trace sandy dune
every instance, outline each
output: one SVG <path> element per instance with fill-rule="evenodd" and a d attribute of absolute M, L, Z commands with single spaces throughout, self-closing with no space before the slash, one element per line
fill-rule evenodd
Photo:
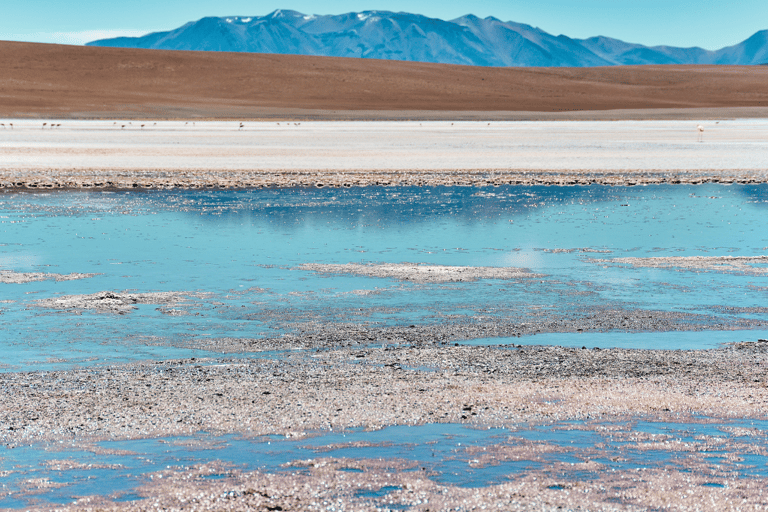
<path fill-rule="evenodd" d="M 190 52 L 84 47 L 11 42 L 0 42 L 0 118 L 182 118 L 248 119 L 261 118 L 332 119 L 595 119 L 768 117 L 768 67 L 666 66 L 594 68 L 483 68 L 420 63 L 280 55 Z"/>

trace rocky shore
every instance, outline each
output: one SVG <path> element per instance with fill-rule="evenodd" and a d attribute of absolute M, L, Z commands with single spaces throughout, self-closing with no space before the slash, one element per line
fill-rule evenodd
<path fill-rule="evenodd" d="M 596 184 L 612 186 L 633 186 L 667 184 L 694 185 L 708 183 L 731 184 L 755 184 L 768 182 L 768 175 L 765 171 L 743 170 L 693 171 L 689 170 L 627 171 L 618 172 L 602 171 L 556 172 L 541 170 L 496 170 L 492 169 L 391 171 L 387 170 L 330 171 L 326 170 L 226 171 L 197 170 L 113 171 L 108 169 L 19 171 L 0 168 L 0 191 L 15 191 L 65 189 L 111 189 L 115 190 L 158 189 L 240 189 L 312 187 L 421 186 L 455 186 L 478 187 L 510 185 L 539 186 L 549 185 L 566 186 L 586 186 Z"/>

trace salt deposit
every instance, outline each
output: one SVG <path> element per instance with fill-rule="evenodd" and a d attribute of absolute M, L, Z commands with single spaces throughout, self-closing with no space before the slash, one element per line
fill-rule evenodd
<path fill-rule="evenodd" d="M 94 273 L 79 273 L 63 274 L 36 272 L 18 272 L 7 270 L 0 270 L 0 283 L 13 284 L 17 284 L 49 280 L 58 281 L 69 281 L 89 278 L 98 275 Z"/>
<path fill-rule="evenodd" d="M 74 295 L 60 296 L 37 300 L 34 304 L 40 307 L 64 310 L 95 310 L 99 312 L 104 312 L 124 314 L 136 308 L 136 304 L 143 304 L 174 305 L 188 301 L 193 296 L 200 296 L 200 293 L 162 292 L 136 293 L 127 292 L 117 293 L 109 291 L 105 291 L 87 295 Z"/>
<path fill-rule="evenodd" d="M 754 266 L 768 264 L 768 256 L 761 255 L 759 256 L 700 256 L 678 257 L 649 257 L 643 258 L 633 257 L 615 258 L 608 260 L 593 260 L 601 263 L 610 262 L 644 268 L 670 268 L 682 270 L 703 271 L 714 271 L 753 275 L 763 275 L 768 274 L 768 266 Z"/>
<path fill-rule="evenodd" d="M 620 184 L 734 182 L 747 183 L 768 181 L 768 124 L 763 120 L 730 120 L 707 124 L 707 142 L 697 143 L 696 121 L 596 121 L 501 122 L 303 122 L 299 124 L 268 122 L 245 123 L 243 130 L 238 122 L 185 122 L 163 121 L 148 123 L 58 120 L 56 129 L 40 129 L 41 121 L 13 120 L 15 129 L 4 134 L 0 164 L 0 188 L 22 189 L 79 188 L 232 188 L 276 186 L 460 185 L 543 184 Z"/>
<path fill-rule="evenodd" d="M 532 273 L 527 269 L 511 267 L 480 267 L 435 265 L 404 263 L 381 263 L 359 264 L 354 263 L 338 264 L 320 264 L 309 263 L 300 265 L 298 269 L 331 274 L 346 274 L 372 277 L 389 278 L 420 283 L 440 283 L 474 281 L 480 279 L 513 279 L 543 277 L 542 275 Z"/>

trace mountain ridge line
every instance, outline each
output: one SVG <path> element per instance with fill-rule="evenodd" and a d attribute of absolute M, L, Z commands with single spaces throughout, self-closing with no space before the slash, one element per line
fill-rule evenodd
<path fill-rule="evenodd" d="M 509 21 L 504 22 L 492 16 L 481 18 L 470 14 L 451 20 L 444 20 L 406 12 L 376 11 L 351 12 L 338 15 L 306 15 L 296 11 L 279 9 L 264 16 L 208 16 L 168 31 L 156 32 L 139 37 L 121 37 L 92 41 L 87 45 L 152 49 L 265 53 L 368 58 L 481 66 L 526 67 L 584 67 L 626 65 L 692 64 L 741 65 L 768 64 L 768 30 L 759 31 L 738 44 L 712 51 L 697 47 L 683 48 L 665 45 L 647 46 L 604 36 L 577 39 L 562 35 L 555 36 L 530 25 Z"/>

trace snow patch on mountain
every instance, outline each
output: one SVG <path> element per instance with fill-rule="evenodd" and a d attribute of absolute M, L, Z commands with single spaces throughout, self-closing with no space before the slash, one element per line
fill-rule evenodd
<path fill-rule="evenodd" d="M 758 32 L 742 43 L 715 51 L 664 46 L 649 47 L 602 36 L 585 39 L 573 39 L 563 35 L 555 36 L 535 27 L 510 21 L 505 22 L 493 17 L 480 18 L 471 14 L 449 21 L 404 12 L 367 11 L 337 15 L 307 15 L 296 11 L 279 9 L 265 16 L 250 16 L 206 17 L 170 31 L 153 33 L 140 37 L 122 37 L 93 41 L 86 45 L 99 46 L 158 49 L 267 53 L 367 58 L 484 66 L 584 67 L 591 66 L 681 64 L 726 64 L 751 65 L 768 63 L 768 30 Z"/>

